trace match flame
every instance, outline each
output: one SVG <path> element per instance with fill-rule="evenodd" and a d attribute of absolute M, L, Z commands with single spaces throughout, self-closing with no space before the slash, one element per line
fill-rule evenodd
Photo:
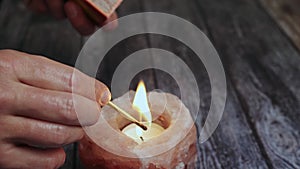
<path fill-rule="evenodd" d="M 148 103 L 147 94 L 145 85 L 143 81 L 140 81 L 137 88 L 133 102 L 133 106 L 132 104 L 133 109 L 134 109 L 139 112 L 140 118 L 141 123 L 143 119 L 146 121 L 149 126 L 151 126 L 152 121 L 152 117 Z"/>

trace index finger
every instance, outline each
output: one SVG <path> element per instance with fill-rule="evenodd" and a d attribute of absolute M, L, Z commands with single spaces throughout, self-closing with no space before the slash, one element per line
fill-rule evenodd
<path fill-rule="evenodd" d="M 14 63 L 13 67 L 17 78 L 22 83 L 44 89 L 61 91 L 65 92 L 74 93 L 85 97 L 95 101 L 95 100 L 102 105 L 105 105 L 111 98 L 111 94 L 109 90 L 106 85 L 99 81 L 95 79 L 88 76 L 74 68 L 51 60 L 40 56 L 32 55 L 20 52 L 12 52 L 9 54 L 21 56 L 23 57 L 18 57 Z"/>

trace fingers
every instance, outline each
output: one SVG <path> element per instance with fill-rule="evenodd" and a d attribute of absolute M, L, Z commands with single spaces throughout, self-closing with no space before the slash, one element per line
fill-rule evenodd
<path fill-rule="evenodd" d="M 58 19 L 62 19 L 65 18 L 64 7 L 64 1 L 62 0 L 45 0 L 45 4 L 46 3 L 51 14 Z"/>
<path fill-rule="evenodd" d="M 59 168 L 62 164 L 63 166 L 66 156 L 64 150 L 61 148 L 44 150 L 27 147 L 20 147 L 14 146 L 10 145 L 12 146 L 5 146 L 8 148 L 1 148 L 0 157 L 0 168 L 12 168 L 33 169 L 42 169 L 40 168 L 48 169 Z M 13 160 L 13 162 L 10 161 Z"/>
<path fill-rule="evenodd" d="M 116 29 L 118 27 L 118 23 L 117 19 L 118 17 L 116 12 L 114 12 L 110 17 L 110 18 L 106 20 L 103 24 L 103 26 L 105 25 L 104 29 L 107 31 L 110 31 Z"/>
<path fill-rule="evenodd" d="M 3 125 L 1 131 L 5 132 L 10 134 L 5 136 L 7 141 L 11 142 L 15 144 L 25 144 L 30 146 L 39 147 L 52 148 L 59 147 L 75 142 L 83 138 L 84 133 L 83 129 L 79 127 L 74 127 L 57 124 L 23 117 L 14 116 L 10 116 L 0 120 L 7 120 L 0 123 L 5 124 Z"/>
<path fill-rule="evenodd" d="M 74 28 L 83 35 L 88 35 L 92 34 L 95 30 L 96 28 L 94 24 L 86 15 L 80 6 L 78 6 L 75 2 L 71 1 L 67 1 L 69 2 L 66 2 L 64 8 L 67 16 Z"/>
<path fill-rule="evenodd" d="M 12 112 L 16 115 L 28 117 L 66 125 L 81 126 L 88 126 L 92 125 L 97 122 L 100 114 L 100 108 L 98 103 L 96 102 L 76 94 L 69 93 L 50 90 L 46 90 L 25 85 L 22 85 L 18 90 L 18 91 Z"/>
<path fill-rule="evenodd" d="M 80 6 L 73 1 L 69 1 L 65 2 L 64 0 L 24 0 L 26 5 L 31 9 L 37 12 L 43 13 L 48 12 L 49 12 L 55 17 L 59 19 L 63 19 L 66 15 L 67 16 L 73 26 L 80 34 L 85 35 L 89 35 L 96 31 L 96 26 L 94 22 L 89 19 L 89 18 Z M 115 29 L 118 25 L 117 21 L 115 21 L 104 28 L 107 30 L 111 30 Z M 103 25 L 113 20 L 117 19 L 117 16 L 115 12 L 109 19 L 102 24 Z M 101 23 L 98 24 L 101 25 Z"/>
<path fill-rule="evenodd" d="M 56 90 L 65 92 L 74 93 L 85 97 L 98 102 L 102 105 L 106 104 L 110 99 L 111 95 L 108 88 L 102 83 L 86 75 L 75 69 L 57 62 L 41 57 L 27 54 L 19 52 L 15 52 L 16 54 L 21 56 L 14 64 L 14 70 L 18 80 L 23 83 L 33 86 L 45 89 L 52 90 Z"/>

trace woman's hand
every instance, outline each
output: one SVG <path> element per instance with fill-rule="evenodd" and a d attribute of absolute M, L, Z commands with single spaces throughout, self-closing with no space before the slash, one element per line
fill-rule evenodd
<path fill-rule="evenodd" d="M 65 159 L 65 154 L 62 146 L 79 140 L 83 137 L 84 132 L 81 126 L 87 126 L 95 124 L 99 116 L 100 109 L 100 105 L 105 105 L 110 99 L 110 93 L 107 87 L 100 82 L 87 76 L 71 67 L 52 61 L 43 57 L 28 54 L 10 50 L 0 50 L 0 168 L 22 168 L 26 169 L 45 168 L 57 168 L 63 164 Z"/>
<path fill-rule="evenodd" d="M 49 13 L 58 19 L 62 19 L 66 17 L 67 17 L 73 26 L 77 31 L 83 35 L 89 35 L 93 33 L 96 29 L 97 25 L 89 19 L 81 7 L 74 2 L 70 0 L 70 1 L 65 2 L 65 0 L 24 0 L 27 6 L 31 9 L 36 12 L 43 13 Z M 103 23 L 104 24 L 113 20 L 117 19 L 117 15 L 115 12 L 108 20 Z M 113 29 L 118 25 L 113 25 L 109 29 Z"/>

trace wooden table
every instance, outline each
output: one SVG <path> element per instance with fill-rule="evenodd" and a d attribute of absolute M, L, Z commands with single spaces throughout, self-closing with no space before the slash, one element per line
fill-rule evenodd
<path fill-rule="evenodd" d="M 125 0 L 118 10 L 120 16 L 146 11 L 156 11 L 169 13 L 179 16 L 188 20 L 205 32 L 216 48 L 224 65 L 227 78 L 228 90 L 228 96 L 226 106 L 222 120 L 212 137 L 203 144 L 199 145 L 199 153 L 198 168 L 300 168 L 300 54 L 300 3 L 296 0 L 153 0 Z M 9 48 L 42 55 L 69 65 L 74 65 L 77 56 L 86 39 L 76 33 L 67 21 L 57 21 L 47 16 L 33 14 L 27 10 L 19 0 L 0 0 L 0 49 Z M 202 124 L 210 105 L 210 85 L 206 70 L 199 60 L 193 59 L 191 50 L 182 44 L 162 36 L 145 34 L 132 37 L 121 42 L 105 58 L 105 63 L 98 74 L 98 78 L 109 85 L 114 70 L 123 58 L 138 50 L 153 47 L 159 47 L 170 51 L 180 56 L 191 68 L 195 74 L 200 87 L 201 101 L 200 109 L 203 114 L 197 121 L 198 126 Z M 163 72 L 155 70 L 149 70 L 140 73 L 132 82 L 133 89 L 139 79 L 143 78 L 150 89 L 158 88 L 178 95 L 178 88 L 172 78 Z M 77 153 L 76 143 L 65 147 L 68 155 L 66 162 L 62 169 L 81 168 Z"/>

